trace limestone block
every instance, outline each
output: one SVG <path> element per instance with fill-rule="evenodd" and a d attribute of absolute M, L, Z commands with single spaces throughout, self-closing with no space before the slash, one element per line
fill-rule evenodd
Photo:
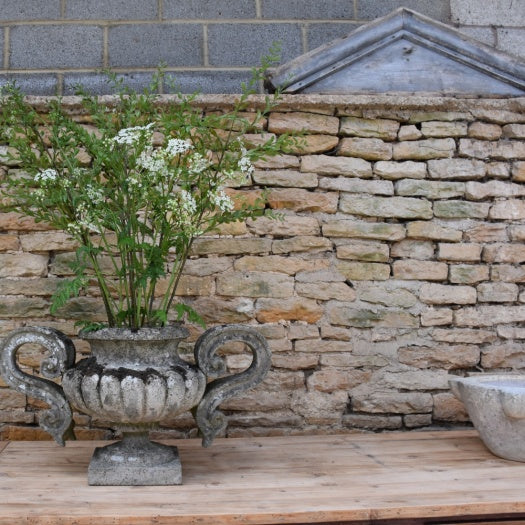
<path fill-rule="evenodd" d="M 50 296 L 55 293 L 61 280 L 52 277 L 42 278 L 37 278 L 33 277 L 27 278 L 22 278 L 17 277 L 13 278 L 0 278 L 0 295 L 16 295 L 39 296 Z"/>
<path fill-rule="evenodd" d="M 281 299 L 263 298 L 256 301 L 256 317 L 259 322 L 263 323 L 285 321 L 304 321 L 310 323 L 315 323 L 323 316 L 323 309 L 319 306 L 315 300 L 304 298 L 294 298 Z"/>
<path fill-rule="evenodd" d="M 424 179 L 427 175 L 427 167 L 425 162 L 416 162 L 409 160 L 401 162 L 389 161 L 380 161 L 375 163 L 374 170 L 375 175 L 381 178 L 391 180 L 395 180 L 407 178 L 414 179 Z"/>
<path fill-rule="evenodd" d="M 486 164 L 487 170 L 487 175 L 493 178 L 502 179 L 508 179 L 510 176 L 510 167 L 509 163 L 505 162 L 498 162 L 489 162 Z"/>
<path fill-rule="evenodd" d="M 299 340 L 295 342 L 295 351 L 299 352 L 316 353 L 324 354 L 329 353 L 336 352 L 336 353 L 340 352 L 344 353 L 347 352 L 351 353 L 353 349 L 352 343 L 347 341 L 338 341 L 315 339 L 306 339 L 304 340 Z"/>
<path fill-rule="evenodd" d="M 438 393 L 433 395 L 434 406 L 433 415 L 434 419 L 440 421 L 455 421 L 464 422 L 470 419 L 463 403 L 450 393 Z"/>
<path fill-rule="evenodd" d="M 259 235 L 289 236 L 310 235 L 316 235 L 320 234 L 320 228 L 318 219 L 310 216 L 303 216 L 287 214 L 283 216 L 282 220 L 277 220 L 267 217 L 260 217 L 256 219 L 248 219 L 246 223 L 250 232 Z"/>
<path fill-rule="evenodd" d="M 418 199 L 406 197 L 393 197 L 389 198 L 381 197 L 362 197 L 353 195 L 341 194 L 339 207 L 342 212 L 362 216 L 389 218 L 416 219 L 430 219 L 432 216 L 432 206 L 430 202 Z"/>
<path fill-rule="evenodd" d="M 347 278 L 352 281 L 355 280 L 361 281 L 362 280 L 376 280 L 380 281 L 389 279 L 390 275 L 390 265 L 370 262 L 357 262 L 339 261 L 336 265 L 337 270 Z"/>
<path fill-rule="evenodd" d="M 415 259 L 410 260 L 398 260 L 393 263 L 393 275 L 395 279 L 410 280 L 418 280 L 441 281 L 446 280 L 448 276 L 448 264 L 441 262 L 415 260 Z"/>
<path fill-rule="evenodd" d="M 432 138 L 415 141 L 405 141 L 394 144 L 393 149 L 393 158 L 396 160 L 422 160 L 446 158 L 452 157 L 456 149 L 456 145 L 454 139 L 450 138 L 440 139 L 442 138 Z"/>
<path fill-rule="evenodd" d="M 452 324 L 453 320 L 453 310 L 449 308 L 435 308 L 432 306 L 426 310 L 421 313 L 420 322 L 421 320 L 421 326 L 439 326 Z"/>
<path fill-rule="evenodd" d="M 391 141 L 396 139 L 399 126 L 399 122 L 387 119 L 369 119 L 353 117 L 343 117 L 341 120 L 340 134 L 344 136 L 353 136 L 367 138 L 376 138 L 388 141 Z"/>
<path fill-rule="evenodd" d="M 371 413 L 390 413 L 405 414 L 427 412 L 431 412 L 433 405 L 432 395 L 427 393 L 417 392 L 412 392 L 400 393 L 395 390 L 390 392 L 375 392 L 362 395 L 352 395 L 352 406 L 355 411 Z"/>
<path fill-rule="evenodd" d="M 462 239 L 462 232 L 455 229 L 441 226 L 433 222 L 422 221 L 408 222 L 407 231 L 407 237 L 412 238 L 458 242 Z"/>
<path fill-rule="evenodd" d="M 512 164 L 512 179 L 518 182 L 525 182 L 525 161 L 517 161 Z"/>
<path fill-rule="evenodd" d="M 476 288 L 469 286 L 457 286 L 443 285 L 435 283 L 424 283 L 421 287 L 419 298 L 423 303 L 436 305 L 449 304 L 459 304 L 463 305 L 468 304 L 475 304 L 477 300 L 477 293 Z"/>
<path fill-rule="evenodd" d="M 491 277 L 493 281 L 514 282 L 520 283 L 525 282 L 525 267 L 507 264 L 501 264 L 497 265 L 492 265 L 491 272 Z"/>
<path fill-rule="evenodd" d="M 319 300 L 337 300 L 350 302 L 356 299 L 356 293 L 350 286 L 343 282 L 320 282 L 318 283 L 296 283 L 295 288 L 297 295 Z"/>
<path fill-rule="evenodd" d="M 340 259 L 347 259 L 363 261 L 378 262 L 388 262 L 389 258 L 389 248 L 388 244 L 374 241 L 355 241 L 351 243 L 343 245 L 337 247 L 337 257 Z"/>
<path fill-rule="evenodd" d="M 431 200 L 438 199 L 447 199 L 455 197 L 462 197 L 465 193 L 465 184 L 461 182 L 436 181 L 420 180 L 403 179 L 396 182 L 395 188 L 396 190 L 396 195 L 414 197 L 424 197 Z"/>
<path fill-rule="evenodd" d="M 379 355 L 358 355 L 343 351 L 338 353 L 329 353 L 321 354 L 319 361 L 322 366 L 331 366 L 341 368 L 372 367 L 382 367 L 387 365 L 388 363 L 387 359 Z"/>
<path fill-rule="evenodd" d="M 48 267 L 48 257 L 43 255 L 39 255 L 28 253 L 22 253 L 12 254 L 2 253 L 0 256 L 0 278 L 5 277 L 43 277 L 47 275 Z"/>
<path fill-rule="evenodd" d="M 254 182 L 266 186 L 276 186 L 298 188 L 316 188 L 318 184 L 317 175 L 314 173 L 309 173 L 290 170 L 255 170 L 253 177 Z"/>
<path fill-rule="evenodd" d="M 375 195 L 394 195 L 394 188 L 392 182 L 379 180 L 364 180 L 355 178 L 341 177 L 332 178 L 324 177 L 319 178 L 319 188 L 323 189 L 353 193 L 365 193 Z"/>
<path fill-rule="evenodd" d="M 497 335 L 505 339 L 525 339 L 525 328 L 504 325 L 497 327 Z"/>
<path fill-rule="evenodd" d="M 332 303 L 327 306 L 327 317 L 332 324 L 359 328 L 383 327 L 388 328 L 414 328 L 419 325 L 417 317 L 405 311 L 375 307 L 376 308 L 361 308 L 354 306 L 342 304 Z"/>
<path fill-rule="evenodd" d="M 518 300 L 519 288 L 515 283 L 495 282 L 480 283 L 477 288 L 478 294 L 478 302 L 514 302 Z"/>
<path fill-rule="evenodd" d="M 475 284 L 489 279 L 489 266 L 479 265 L 458 264 L 458 265 L 450 265 L 450 274 L 449 279 L 451 283 L 458 284 Z"/>
<path fill-rule="evenodd" d="M 498 324 L 525 322 L 525 306 L 493 305 L 484 305 L 476 307 L 466 307 L 454 312 L 455 323 L 457 326 L 490 327 Z"/>
<path fill-rule="evenodd" d="M 217 277 L 216 288 L 218 295 L 240 297 L 238 296 L 255 297 L 263 297 L 286 298 L 292 296 L 294 287 L 293 278 L 283 274 L 267 272 L 228 272 Z"/>
<path fill-rule="evenodd" d="M 433 330 L 431 334 L 433 340 L 441 342 L 456 343 L 481 344 L 493 342 L 497 339 L 496 333 L 491 330 L 486 330 L 463 328 L 456 328 L 448 329 L 438 328 Z"/>
<path fill-rule="evenodd" d="M 342 421 L 343 425 L 350 428 L 360 429 L 373 431 L 382 430 L 392 430 L 401 429 L 403 421 L 401 416 L 371 415 L 356 413 L 358 414 L 344 414 Z"/>
<path fill-rule="evenodd" d="M 300 155 L 322 153 L 334 150 L 339 145 L 339 139 L 337 136 L 327 135 L 306 135 L 299 138 L 296 144 L 289 149 L 289 153 L 302 154 Z"/>
<path fill-rule="evenodd" d="M 288 339 L 292 341 L 299 339 L 319 339 L 319 328 L 315 325 L 311 325 L 304 323 L 292 323 L 288 328 Z"/>
<path fill-rule="evenodd" d="M 304 132 L 310 134 L 316 134 L 337 135 L 339 128 L 339 119 L 336 117 L 314 113 L 302 112 L 290 112 L 284 113 L 272 112 L 269 117 L 268 124 L 268 131 L 278 134 L 298 132 Z"/>
<path fill-rule="evenodd" d="M 489 215 L 490 203 L 476 203 L 457 200 L 458 201 L 450 200 L 448 201 L 435 201 L 433 207 L 435 216 L 441 218 L 475 218 L 484 219 Z"/>
<path fill-rule="evenodd" d="M 502 129 L 500 125 L 487 123 L 483 122 L 474 122 L 469 125 L 468 131 L 468 137 L 475 139 L 485 140 L 489 140 L 493 141 L 497 140 L 501 137 L 502 133 Z"/>
<path fill-rule="evenodd" d="M 417 296 L 408 289 L 403 288 L 403 282 L 389 280 L 384 283 L 360 283 L 356 286 L 358 299 L 370 303 L 379 304 L 390 307 L 410 308 L 417 303 Z"/>
<path fill-rule="evenodd" d="M 421 123 L 421 132 L 424 137 L 444 138 L 449 137 L 462 137 L 467 135 L 468 124 L 465 122 L 459 122 L 427 121 Z"/>
<path fill-rule="evenodd" d="M 17 235 L 11 234 L 0 234 L 0 251 L 18 251 L 19 247 L 19 239 Z"/>
<path fill-rule="evenodd" d="M 404 368 L 398 371 L 396 370 L 385 370 L 376 375 L 377 384 L 387 388 L 400 389 L 409 391 L 420 390 L 444 390 L 448 389 L 448 374 L 446 370 L 427 370 L 423 369 L 417 370 L 407 370 Z"/>
<path fill-rule="evenodd" d="M 327 213 L 334 213 L 337 211 L 338 199 L 338 194 L 334 192 L 314 192 L 295 188 L 293 189 L 278 189 L 270 191 L 268 195 L 268 202 L 271 208 L 276 209 L 286 209 L 296 211 L 322 212 Z M 324 179 L 332 181 L 332 179 Z M 346 181 L 350 179 L 342 179 Z"/>
<path fill-rule="evenodd" d="M 525 350 L 522 342 L 505 341 L 507 342 L 497 343 L 489 346 L 485 346 L 482 350 L 481 366 L 485 368 L 502 368 L 523 369 L 525 361 Z"/>
<path fill-rule="evenodd" d="M 37 232 L 35 233 L 29 233 L 20 236 L 20 242 L 23 250 L 29 252 L 62 251 L 68 251 L 75 250 L 78 246 L 78 242 L 65 233 L 61 232 Z"/>
<path fill-rule="evenodd" d="M 238 259 L 234 262 L 234 268 L 236 271 L 275 272 L 280 272 L 290 275 L 294 275 L 299 272 L 306 271 L 313 271 L 329 267 L 329 261 L 325 259 L 302 259 L 298 257 L 289 257 L 277 255 L 271 255 L 267 256 L 245 256 Z"/>
<path fill-rule="evenodd" d="M 280 240 L 274 240 L 272 243 L 272 252 L 275 254 L 280 254 L 298 252 L 309 252 L 314 253 L 332 250 L 332 244 L 330 240 L 322 237 L 310 236 L 299 236 Z"/>
<path fill-rule="evenodd" d="M 449 179 L 453 180 L 478 179 L 485 177 L 487 169 L 485 163 L 478 160 L 453 158 L 455 159 L 444 159 L 430 160 L 428 163 L 428 167 L 429 177 L 432 179 Z"/>
<path fill-rule="evenodd" d="M 390 255 L 396 258 L 409 258 L 421 260 L 426 260 L 434 258 L 435 244 L 429 241 L 423 241 L 417 240 L 405 239 L 396 243 L 391 246 Z"/>
<path fill-rule="evenodd" d="M 505 220 L 520 220 L 525 219 L 525 201 L 516 199 L 509 199 L 504 201 L 498 201 L 493 204 L 490 209 L 489 216 L 490 219 Z"/>
<path fill-rule="evenodd" d="M 277 368 L 283 368 L 289 370 L 299 370 L 316 368 L 318 366 L 319 356 L 315 354 L 302 354 L 294 351 L 292 354 L 288 354 L 272 353 L 272 365 Z"/>
<path fill-rule="evenodd" d="M 194 255 L 207 255 L 209 254 L 224 255 L 266 253 L 270 252 L 272 242 L 270 239 L 256 238 L 210 238 L 200 237 L 193 242 L 191 253 Z"/>
<path fill-rule="evenodd" d="M 400 141 L 413 140 L 417 140 L 421 138 L 422 134 L 420 130 L 414 125 L 404 125 L 399 128 L 398 135 L 398 140 Z"/>
<path fill-rule="evenodd" d="M 396 224 L 369 222 L 341 219 L 343 220 L 327 220 L 322 226 L 323 235 L 330 237 L 363 238 L 382 240 L 389 240 L 394 241 L 403 239 L 405 236 L 405 230 L 404 225 Z"/>
<path fill-rule="evenodd" d="M 284 169 L 291 168 L 298 169 L 300 165 L 300 159 L 298 156 L 285 154 L 282 154 L 271 157 L 268 157 L 254 161 L 254 166 L 262 170 L 267 169 Z"/>
<path fill-rule="evenodd" d="M 228 257 L 208 257 L 210 258 L 188 259 L 184 268 L 184 275 L 205 276 L 224 272 L 232 267 L 232 259 Z"/>
<path fill-rule="evenodd" d="M 332 392 L 338 390 L 348 390 L 368 381 L 370 377 L 371 373 L 363 370 L 354 370 L 344 371 L 331 368 L 323 368 L 325 369 L 315 371 L 307 378 L 307 386 L 309 390 L 314 390 L 324 392 Z"/>
<path fill-rule="evenodd" d="M 525 142 L 521 141 L 482 141 L 471 139 L 465 139 L 461 138 L 459 145 L 459 155 L 481 159 L 495 159 L 502 160 L 525 159 Z"/>
<path fill-rule="evenodd" d="M 338 155 L 343 156 L 361 158 L 367 160 L 388 160 L 392 159 L 392 144 L 383 141 L 383 140 L 376 138 L 361 138 L 356 137 L 352 138 L 342 138 L 339 144 Z"/>
<path fill-rule="evenodd" d="M 517 264 L 525 262 L 525 245 L 521 244 L 514 244 L 496 243 L 485 246 L 483 250 L 483 261 L 491 263 L 506 263 Z"/>
<path fill-rule="evenodd" d="M 364 178 L 372 178 L 372 166 L 370 162 L 359 158 L 344 157 L 340 157 L 325 155 L 306 155 L 301 157 L 301 172 L 306 173 L 315 173 L 321 175 L 340 176 Z"/>
<path fill-rule="evenodd" d="M 9 388 L 0 388 L 0 410 L 12 409 L 21 408 L 25 408 L 27 403 L 25 395 L 15 391 Z"/>
<path fill-rule="evenodd" d="M 474 243 L 439 243 L 438 248 L 438 259 L 459 262 L 477 262 L 481 260 L 481 254 L 482 246 Z"/>
<path fill-rule="evenodd" d="M 403 420 L 405 427 L 410 429 L 413 428 L 424 427 L 432 425 L 432 414 L 407 414 L 403 416 Z"/>
<path fill-rule="evenodd" d="M 190 304 L 201 316 L 205 322 L 221 324 L 224 323 L 233 323 L 244 322 L 253 318 L 254 310 L 253 300 L 246 298 L 240 298 L 226 299 L 213 296 L 209 297 L 199 297 Z"/>
<path fill-rule="evenodd" d="M 494 197 L 516 197 L 525 195 L 525 185 L 493 180 L 486 183 L 472 182 L 466 182 L 466 198 L 473 200 L 481 200 Z"/>
<path fill-rule="evenodd" d="M 505 138 L 516 139 L 525 139 L 525 124 L 519 124 L 514 123 L 503 126 L 503 135 Z"/>
<path fill-rule="evenodd" d="M 516 241 L 525 241 L 525 224 L 514 224 L 509 226 L 509 231 L 511 240 Z M 502 235 L 499 239 L 495 239 L 501 241 L 506 240 L 506 236 Z"/>
<path fill-rule="evenodd" d="M 315 425 L 326 425 L 339 423 L 348 402 L 348 394 L 344 391 L 337 391 L 330 393 L 316 391 L 303 393 L 298 391 L 294 393 L 291 406 L 293 411 L 302 416 L 303 416 L 305 423 Z"/>
<path fill-rule="evenodd" d="M 490 242 L 505 241 L 508 239 L 507 228 L 505 224 L 499 224 L 482 222 L 478 225 L 471 225 L 465 232 L 465 240 L 468 242 Z"/>

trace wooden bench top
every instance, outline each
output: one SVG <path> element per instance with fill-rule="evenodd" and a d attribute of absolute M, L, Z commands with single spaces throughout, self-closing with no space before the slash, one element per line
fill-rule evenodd
<path fill-rule="evenodd" d="M 493 516 L 512 518 L 512 523 L 525 523 L 525 464 L 499 459 L 487 451 L 474 430 L 394 433 L 331 435 L 232 439 L 219 439 L 208 449 L 201 448 L 199 440 L 164 441 L 178 446 L 183 466 L 183 485 L 156 487 L 91 487 L 87 485 L 87 466 L 94 447 L 103 443 L 86 441 L 68 442 L 64 449 L 53 442 L 0 442 L 0 525 L 28 524 L 123 525 L 151 524 L 190 525 L 246 525 L 303 523 L 360 522 L 415 523 L 459 523 L 460 517 Z"/>

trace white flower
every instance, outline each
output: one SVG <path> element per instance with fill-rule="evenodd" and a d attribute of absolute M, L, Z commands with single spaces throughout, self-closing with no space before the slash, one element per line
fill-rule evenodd
<path fill-rule="evenodd" d="M 197 209 L 197 205 L 195 200 L 193 196 L 189 192 L 185 190 L 181 190 L 179 196 L 180 194 L 181 209 L 189 215 L 195 213 Z"/>
<path fill-rule="evenodd" d="M 37 174 L 36 174 L 34 178 L 34 180 L 40 182 L 44 184 L 51 181 L 55 181 L 57 179 L 58 175 L 57 171 L 53 169 L 49 168 Z"/>
<path fill-rule="evenodd" d="M 86 195 L 93 205 L 98 205 L 104 202 L 104 195 L 102 191 L 98 188 L 93 187 L 90 183 L 85 186 L 85 191 Z"/>
<path fill-rule="evenodd" d="M 210 165 L 209 161 L 199 153 L 195 153 L 192 157 L 189 166 L 190 171 L 195 174 L 199 174 L 206 170 Z"/>
<path fill-rule="evenodd" d="M 214 205 L 218 207 L 221 211 L 226 212 L 233 211 L 234 207 L 233 202 L 230 197 L 225 194 L 223 190 L 219 190 L 216 194 L 210 193 L 210 199 Z"/>
<path fill-rule="evenodd" d="M 153 150 L 151 147 L 141 152 L 141 153 L 137 159 L 137 165 L 147 171 L 157 174 L 165 176 L 167 175 L 167 165 L 165 157 L 163 151 L 157 150 Z"/>
<path fill-rule="evenodd" d="M 250 176 L 253 174 L 255 168 L 254 167 L 251 161 L 247 155 L 247 151 L 242 145 L 241 147 L 241 156 L 238 162 L 239 169 L 240 169 L 243 174 Z"/>
<path fill-rule="evenodd" d="M 167 144 L 165 150 L 169 155 L 174 156 L 184 153 L 194 148 L 189 140 L 175 139 L 170 139 Z"/>
<path fill-rule="evenodd" d="M 155 125 L 151 123 L 145 126 L 139 126 L 121 129 L 112 139 L 115 143 L 120 144 L 129 145 L 133 145 L 140 140 L 143 136 L 151 136 L 153 132 L 151 128 Z"/>

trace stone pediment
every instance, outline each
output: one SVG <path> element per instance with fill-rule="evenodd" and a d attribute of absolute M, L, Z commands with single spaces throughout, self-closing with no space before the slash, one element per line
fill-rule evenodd
<path fill-rule="evenodd" d="M 267 78 L 266 86 L 271 92 L 281 86 L 285 93 L 319 93 L 324 94 L 406 92 L 425 92 L 449 94 L 505 95 L 516 96 L 525 94 L 525 64 L 517 58 L 492 48 L 465 35 L 453 28 L 405 8 L 401 8 L 384 17 L 376 20 L 355 30 L 347 36 L 330 42 L 271 71 Z"/>

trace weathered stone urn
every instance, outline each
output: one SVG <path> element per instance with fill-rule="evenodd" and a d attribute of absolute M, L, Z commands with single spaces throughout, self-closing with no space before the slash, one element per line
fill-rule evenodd
<path fill-rule="evenodd" d="M 494 454 L 505 459 L 525 462 L 525 375 L 514 375 L 480 374 L 464 378 L 460 377 L 449 377 L 449 384 L 455 396 L 463 402 L 471 420 L 487 448 Z"/>
<path fill-rule="evenodd" d="M 122 440 L 95 450 L 88 469 L 88 482 L 92 485 L 166 485 L 182 483 L 181 467 L 177 448 L 150 441 L 148 435 L 150 430 L 181 413 L 194 408 L 196 421 L 203 438 L 203 446 L 209 446 L 216 435 L 226 427 L 226 418 L 217 408 L 222 401 L 257 385 L 264 377 L 270 366 L 271 356 L 265 339 L 252 328 L 239 325 L 226 325 L 207 329 L 194 346 L 195 366 L 181 359 L 177 350 L 178 344 L 190 334 L 182 324 L 163 328 L 145 328 L 137 331 L 109 328 L 81 335 L 91 345 L 91 356 L 75 364 L 75 349 L 71 340 L 59 331 L 42 327 L 28 327 L 15 330 L 4 341 L 0 361 L 0 373 L 7 383 L 16 390 L 40 399 L 49 404 L 51 408 L 40 415 L 40 425 L 60 444 L 73 435 L 72 407 L 84 413 L 104 421 L 122 433 Z M 215 352 L 229 341 L 243 341 L 251 350 L 254 357 L 249 368 L 241 373 L 224 377 L 226 363 Z M 27 343 L 42 345 L 51 355 L 40 363 L 43 378 L 26 374 L 17 366 L 16 353 Z M 62 387 L 49 379 L 62 376 Z"/>

